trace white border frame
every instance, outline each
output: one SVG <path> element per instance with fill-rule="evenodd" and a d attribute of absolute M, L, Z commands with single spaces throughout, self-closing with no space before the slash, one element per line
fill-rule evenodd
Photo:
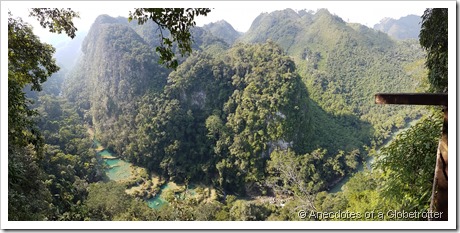
<path fill-rule="evenodd" d="M 456 195 L 456 180 L 457 176 L 456 165 L 456 132 L 451 129 L 456 130 L 456 64 L 456 1 L 326 1 L 312 2 L 312 10 L 316 10 L 314 6 L 315 2 L 325 8 L 330 5 L 355 8 L 359 10 L 378 5 L 387 6 L 402 7 L 414 4 L 421 4 L 429 8 L 449 8 L 449 84 L 450 94 L 448 98 L 450 105 L 449 117 L 450 119 L 449 126 L 451 133 L 449 140 L 451 155 L 449 159 L 450 163 L 449 216 L 449 222 L 400 222 L 396 221 L 366 222 L 344 222 L 340 221 L 328 222 L 305 222 L 301 221 L 283 222 L 273 222 L 269 221 L 261 222 L 202 222 L 198 221 L 192 222 L 170 222 L 166 221 L 152 222 L 120 222 L 116 221 L 104 222 L 53 222 L 8 221 L 8 217 L 7 156 L 7 149 L 8 139 L 7 130 L 8 126 L 7 119 L 7 75 L 7 36 L 1 36 L 1 71 L 0 90 L 1 96 L 0 101 L 1 113 L 1 193 L 1 229 L 8 229 L 456 229 L 457 210 Z M 80 7 L 85 4 L 91 7 L 98 5 L 102 7 L 109 3 L 111 7 L 123 7 L 127 9 L 135 7 L 189 7 L 232 8 L 241 7 L 258 9 L 265 4 L 277 6 L 281 9 L 292 7 L 299 3 L 299 1 L 268 2 L 256 1 L 225 1 L 221 2 L 209 1 L 193 2 L 189 1 L 133 2 L 107 2 L 93 1 L 89 2 L 67 1 L 52 1 L 48 2 L 40 1 L 1 1 L 1 35 L 7 35 L 7 27 L 8 7 L 12 6 L 19 7 L 23 6 L 28 8 L 37 7 Z"/>

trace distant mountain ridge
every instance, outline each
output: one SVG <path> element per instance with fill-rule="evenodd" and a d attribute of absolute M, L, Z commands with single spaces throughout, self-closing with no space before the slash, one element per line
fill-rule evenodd
<path fill-rule="evenodd" d="M 220 20 L 218 21 L 213 23 L 207 24 L 202 27 L 205 30 L 209 31 L 212 35 L 221 39 L 225 41 L 227 44 L 232 45 L 242 34 L 234 29 L 233 26 L 224 20 Z"/>
<path fill-rule="evenodd" d="M 376 24 L 373 28 L 380 31 L 385 32 L 393 38 L 398 40 L 411 39 L 417 39 L 419 35 L 421 26 L 421 17 L 416 15 L 408 15 L 399 19 L 385 18 L 380 21 L 380 23 Z"/>

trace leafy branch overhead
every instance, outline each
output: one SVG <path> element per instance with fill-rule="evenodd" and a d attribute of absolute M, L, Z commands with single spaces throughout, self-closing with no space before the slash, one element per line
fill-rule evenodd
<path fill-rule="evenodd" d="M 74 11 L 69 8 L 65 9 L 51 8 L 32 8 L 29 15 L 30 16 L 36 17 L 42 27 L 49 28 L 49 32 L 61 34 L 63 30 L 70 37 L 73 39 L 76 35 L 77 28 L 75 27 L 73 22 L 73 18 L 79 18 L 79 13 Z"/>
<path fill-rule="evenodd" d="M 211 10 L 208 8 L 138 8 L 133 12 L 130 11 L 128 21 L 137 20 L 140 25 L 144 24 L 150 19 L 157 24 L 160 32 L 161 42 L 161 46 L 157 47 L 156 50 L 160 55 L 160 64 L 166 64 L 167 68 L 172 68 L 176 69 L 178 65 L 178 62 L 173 51 L 173 43 L 177 43 L 178 50 L 182 56 L 190 54 L 192 51 L 191 44 L 192 46 L 192 37 L 190 31 L 190 29 L 196 25 L 195 18 L 197 16 L 202 15 L 206 16 Z M 170 37 L 165 37 L 163 30 L 169 31 Z"/>

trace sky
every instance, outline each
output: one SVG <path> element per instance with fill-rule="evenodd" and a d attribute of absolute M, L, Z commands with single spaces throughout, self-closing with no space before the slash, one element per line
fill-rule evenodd
<path fill-rule="evenodd" d="M 333 14 L 337 15 L 347 22 L 362 24 L 371 28 L 381 20 L 386 17 L 397 19 L 412 14 L 421 16 L 427 7 L 432 7 L 440 2 L 416 1 L 327 1 L 250 1 L 203 1 L 198 3 L 194 2 L 179 2 L 175 1 L 165 2 L 157 2 L 152 6 L 150 2 L 110 2 L 109 6 L 106 2 L 69 2 L 45 2 L 45 5 L 38 4 L 38 7 L 70 7 L 80 13 L 80 19 L 75 19 L 74 23 L 79 30 L 87 32 L 97 16 L 101 14 L 107 14 L 115 17 L 120 16 L 127 17 L 130 11 L 135 7 L 172 7 L 194 7 L 208 7 L 213 9 L 206 17 L 200 15 L 196 20 L 198 26 L 202 26 L 209 23 L 221 20 L 225 20 L 233 26 L 237 31 L 246 32 L 250 27 L 253 20 L 262 13 L 268 13 L 277 10 L 282 10 L 287 8 L 291 8 L 298 11 L 303 9 L 315 11 L 322 8 L 326 8 Z M 47 41 L 57 36 L 41 28 L 36 20 L 28 18 L 28 7 L 37 7 L 35 2 L 29 2 L 32 4 L 24 4 L 25 2 L 20 2 L 16 4 L 12 2 L 7 6 L 14 16 L 20 16 L 26 21 L 30 22 L 34 28 L 34 32 L 40 36 L 42 40 Z"/>

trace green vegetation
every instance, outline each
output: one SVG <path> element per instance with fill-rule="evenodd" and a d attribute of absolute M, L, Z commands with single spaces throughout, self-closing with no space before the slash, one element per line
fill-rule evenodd
<path fill-rule="evenodd" d="M 373 141 L 374 145 L 380 145 L 395 129 L 404 127 L 405 123 L 417 117 L 423 112 L 420 108 L 404 106 L 390 107 L 382 107 L 374 104 L 374 94 L 382 92 L 392 92 L 396 93 L 415 92 L 417 87 L 422 81 L 420 77 L 424 77 L 423 60 L 425 54 L 416 40 L 394 41 L 386 34 L 372 30 L 364 26 L 355 24 L 348 24 L 338 17 L 331 14 L 325 9 L 320 9 L 317 13 L 302 11 L 297 12 L 288 9 L 267 14 L 263 14 L 256 18 L 251 28 L 240 40 L 252 43 L 258 43 L 271 40 L 280 45 L 296 62 L 297 70 L 309 92 L 310 97 L 321 109 L 312 108 L 317 112 L 315 116 L 320 114 L 329 119 L 319 118 L 322 123 L 314 124 L 317 128 L 325 126 L 314 135 L 322 135 L 316 143 L 325 148 L 324 144 L 331 145 L 344 139 L 349 142 L 342 142 L 334 148 L 334 153 L 351 141 L 357 148 L 361 147 L 355 140 L 368 144 Z M 347 136 L 341 135 L 341 132 L 346 132 Z M 324 137 L 325 133 L 332 136 Z M 330 129 L 337 129 L 331 133 Z"/>
<path fill-rule="evenodd" d="M 159 60 L 160 63 L 166 63 L 167 67 L 176 69 L 178 65 L 178 60 L 173 58 L 175 55 L 172 48 L 175 41 L 179 51 L 182 56 L 190 54 L 192 51 L 192 41 L 190 29 L 196 25 L 194 20 L 195 16 L 206 15 L 212 10 L 208 8 L 138 8 L 133 12 L 130 11 L 128 21 L 135 20 L 140 24 L 143 24 L 148 21 L 151 20 L 157 24 L 160 31 L 161 38 L 160 42 L 161 46 L 157 47 L 156 50 L 160 55 Z M 163 30 L 167 30 L 172 38 L 165 37 L 163 34 Z"/>
<path fill-rule="evenodd" d="M 425 210 L 429 207 L 433 175 L 436 162 L 435 156 L 442 126 L 442 117 L 438 115 L 425 118 L 405 132 L 400 135 L 388 146 L 382 149 L 375 165 L 377 169 L 381 169 L 386 180 L 386 184 L 383 185 L 384 195 L 397 200 L 401 203 L 400 208 L 408 211 L 417 210 Z"/>
<path fill-rule="evenodd" d="M 432 93 L 433 92 L 447 92 L 448 76 L 448 37 L 447 39 L 448 31 L 448 9 L 444 8 L 430 8 L 425 11 L 422 17 L 422 24 L 420 34 L 420 43 L 427 51 L 426 66 L 429 70 L 428 77 Z"/>
<path fill-rule="evenodd" d="M 429 208 L 436 157 L 436 152 L 441 131 L 443 117 L 438 108 L 432 108 L 429 117 L 423 117 L 417 124 L 401 134 L 386 147 L 382 148 L 380 153 L 376 153 L 376 162 L 372 173 L 367 171 L 358 173 L 344 186 L 344 191 L 336 194 L 319 193 L 317 196 L 318 204 L 327 203 L 327 205 L 322 204 L 320 210 L 336 211 L 345 209 L 355 211 L 368 211 L 372 210 L 384 213 L 389 211 L 428 212 Z M 447 92 L 447 9 L 427 9 L 422 19 L 422 30 L 420 34 L 420 43 L 428 52 L 426 65 L 429 70 L 428 77 L 429 91 Z M 386 215 L 381 217 L 374 215 L 372 220 L 427 220 L 426 216 L 420 216 L 413 218 L 406 216 L 395 218 L 390 218 Z M 375 150 L 370 150 L 370 153 L 375 153 Z"/>
<path fill-rule="evenodd" d="M 72 10 L 70 8 L 66 9 L 60 8 L 62 9 L 54 8 L 30 8 L 30 16 L 35 17 L 40 23 L 43 28 L 48 28 L 50 32 L 60 34 L 64 31 L 69 37 L 73 39 L 76 35 L 77 28 L 74 26 L 73 21 L 74 18 L 79 18 L 79 13 Z"/>
<path fill-rule="evenodd" d="M 373 104 L 374 94 L 380 92 L 406 92 L 423 91 L 435 84 L 425 81 L 424 52 L 415 40 L 394 41 L 385 34 L 360 25 L 347 23 L 323 9 L 316 12 L 286 10 L 258 16 L 248 33 L 240 35 L 224 22 L 202 28 L 193 28 L 195 16 L 208 14 L 209 9 L 138 9 L 127 19 L 102 15 L 97 18 L 82 45 L 83 56 L 74 69 L 57 73 L 58 69 L 52 57 L 54 48 L 40 42 L 28 26 L 18 19 L 9 18 L 9 164 L 9 220 L 215 220 L 220 221 L 279 220 L 332 220 L 313 215 L 300 219 L 297 212 L 345 211 L 358 212 L 398 210 L 422 211 L 427 209 L 434 165 L 434 153 L 440 129 L 439 116 L 423 117 L 417 125 L 404 132 L 377 153 L 377 147 L 390 138 L 394 130 L 405 127 L 408 122 L 430 111 L 414 107 L 384 107 Z M 54 31 L 65 30 L 71 36 L 75 34 L 73 24 L 48 24 L 56 11 L 49 9 L 33 12 L 52 16 L 39 18 Z M 129 166 L 129 173 L 116 180 L 105 173 L 110 166 L 104 161 L 119 162 Z M 375 156 L 375 166 L 372 171 L 356 171 L 369 156 Z M 352 176 L 339 193 L 326 192 L 347 176 Z M 95 147 L 113 152 L 117 159 L 96 153 Z M 360 216 L 354 220 L 396 220 L 391 218 Z M 166 204 L 155 208 L 152 203 L 155 198 L 161 198 Z M 65 22 L 78 14 L 66 12 Z M 158 60 L 175 69 L 169 70 L 159 65 Z M 24 91 L 27 86 L 42 92 Z M 157 27 L 161 27 L 159 39 L 155 31 Z"/>
<path fill-rule="evenodd" d="M 439 113 L 431 116 L 422 118 L 416 125 L 401 133 L 387 146 L 381 149 L 380 153 L 376 153 L 376 161 L 372 170 L 360 172 L 355 175 L 342 187 L 343 192 L 329 194 L 322 192 L 316 196 L 316 202 L 317 211 L 347 211 L 365 213 L 370 211 L 385 213 L 383 217 L 375 215 L 370 219 L 363 217 L 356 220 L 405 220 L 409 221 L 428 220 L 424 218 L 412 218 L 408 217 L 392 218 L 387 215 L 388 211 L 427 212 L 429 208 L 433 177 L 436 159 L 436 153 L 442 122 Z"/>
<path fill-rule="evenodd" d="M 42 84 L 53 73 L 59 70 L 52 56 L 55 50 L 51 45 L 40 42 L 37 36 L 33 34 L 31 26 L 24 22 L 19 18 L 14 18 L 9 11 L 8 20 L 8 145 L 8 194 L 9 220 L 37 220 L 46 219 L 52 214 L 52 198 L 51 193 L 46 184 L 47 174 L 40 165 L 46 152 L 46 148 L 44 144 L 44 139 L 34 121 L 37 111 L 30 109 L 30 101 L 23 91 L 26 87 L 39 92 L 42 88 Z"/>

